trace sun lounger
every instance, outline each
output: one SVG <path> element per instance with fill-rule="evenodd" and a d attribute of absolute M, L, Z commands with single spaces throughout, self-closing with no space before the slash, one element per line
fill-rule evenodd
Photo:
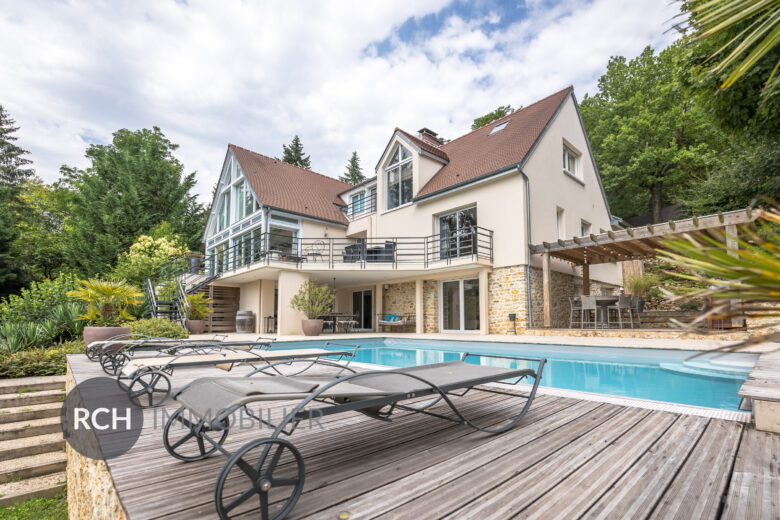
<path fill-rule="evenodd" d="M 187 343 L 190 344 L 211 344 L 224 341 L 227 335 L 216 335 L 212 338 L 208 339 L 200 339 L 178 338 L 158 337 L 139 334 L 132 334 L 126 335 L 122 334 L 105 340 L 92 342 L 85 346 L 85 353 L 88 359 L 92 361 L 100 360 L 103 355 L 128 348 L 149 349 L 162 349 Z"/>
<path fill-rule="evenodd" d="M 388 421 L 395 410 L 420 413 L 466 425 L 486 433 L 502 433 L 516 426 L 529 409 L 535 397 L 546 360 L 470 354 L 466 353 L 457 361 L 382 371 L 356 372 L 349 367 L 347 376 L 343 366 L 319 359 L 315 366 L 340 368 L 339 373 L 331 376 L 313 373 L 290 376 L 273 375 L 274 365 L 257 369 L 245 377 L 200 377 L 174 394 L 174 399 L 182 405 L 166 423 L 163 436 L 164 445 L 171 455 L 186 462 L 201 460 L 218 451 L 228 458 L 216 481 L 215 504 L 220 518 L 244 517 L 281 520 L 293 509 L 303 489 L 305 468 L 301 454 L 290 441 L 280 438 L 281 434 L 290 435 L 300 423 L 310 423 L 312 418 L 352 411 L 363 413 L 373 418 Z M 518 414 L 501 426 L 481 427 L 468 420 L 457 408 L 451 398 L 473 390 L 495 393 L 526 401 Z M 222 446 L 232 425 L 242 424 L 247 415 L 274 430 L 232 452 Z M 276 425 L 251 409 L 249 405 L 262 405 L 274 401 L 299 401 Z M 516 384 L 531 378 L 534 382 L 526 394 L 504 392 L 493 387 L 477 386 L 492 383 Z M 468 359 L 474 356 L 484 358 L 501 358 L 497 366 L 469 363 Z M 452 416 L 430 410 L 433 405 L 443 401 L 450 409 Z M 433 401 L 415 406 L 402 403 L 409 400 L 433 395 Z M 241 421 L 236 421 L 235 414 L 241 414 Z M 536 366 L 536 371 L 528 367 L 529 363 Z M 306 408 L 315 401 L 316 407 Z"/>
<path fill-rule="evenodd" d="M 255 368 L 259 365 L 273 366 L 278 373 L 278 362 L 286 363 L 292 360 L 304 360 L 312 364 L 322 357 L 333 358 L 337 361 L 346 360 L 345 368 L 353 358 L 359 346 L 347 345 L 348 349 L 335 350 L 324 348 L 315 348 L 264 350 L 238 350 L 232 347 L 216 346 L 210 348 L 199 346 L 190 350 L 180 350 L 174 355 L 161 355 L 129 359 L 118 371 L 117 382 L 120 387 L 127 392 L 132 403 L 142 408 L 159 406 L 167 399 L 171 391 L 171 377 L 175 369 L 180 368 L 205 367 L 210 366 L 229 371 L 236 365 L 247 364 Z M 325 347 L 338 345 L 327 342 Z M 305 372 L 305 367 L 296 373 Z"/>
<path fill-rule="evenodd" d="M 123 366 L 138 352 L 156 352 L 160 355 L 175 355 L 180 352 L 195 353 L 208 353 L 225 348 L 231 348 L 237 350 L 249 350 L 259 348 L 270 348 L 275 338 L 265 338 L 261 336 L 253 341 L 224 341 L 220 339 L 206 340 L 195 340 L 141 341 L 133 343 L 114 345 L 116 344 L 105 345 L 99 357 L 99 361 L 105 373 L 111 376 L 115 376 L 119 373 L 119 369 Z"/>

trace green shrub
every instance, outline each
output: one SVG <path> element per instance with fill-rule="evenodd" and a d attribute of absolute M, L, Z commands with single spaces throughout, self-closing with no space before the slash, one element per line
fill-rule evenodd
<path fill-rule="evenodd" d="M 46 318 L 52 308 L 62 304 L 74 301 L 67 293 L 77 287 L 79 283 L 78 277 L 73 274 L 60 274 L 57 278 L 33 283 L 28 288 L 22 289 L 19 295 L 11 295 L 0 303 L 0 322 L 13 321 L 29 321 L 34 322 Z"/>
<path fill-rule="evenodd" d="M 0 379 L 36 376 L 65 375 L 67 366 L 66 355 L 71 354 L 84 353 L 85 346 L 82 340 L 75 340 L 56 345 L 45 349 L 41 348 L 26 350 L 4 354 L 0 354 Z"/>
<path fill-rule="evenodd" d="M 135 321 L 129 323 L 132 333 L 158 337 L 177 338 L 188 338 L 188 332 L 178 322 L 157 318 L 151 318 L 149 319 L 143 319 Z"/>
<path fill-rule="evenodd" d="M 56 343 L 82 337 L 84 322 L 77 318 L 83 307 L 80 303 L 71 302 L 57 305 L 50 309 L 48 315 L 36 321 L 23 321 L 11 320 L 0 322 L 0 352 L 8 353 L 31 348 L 41 348 Z"/>

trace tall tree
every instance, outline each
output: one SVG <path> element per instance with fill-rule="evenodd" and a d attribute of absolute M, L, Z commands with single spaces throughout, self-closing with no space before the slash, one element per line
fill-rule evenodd
<path fill-rule="evenodd" d="M 476 130 L 494 121 L 514 112 L 516 110 L 510 105 L 498 106 L 495 110 L 494 110 L 482 116 L 475 118 L 471 126 L 472 131 Z"/>
<path fill-rule="evenodd" d="M 643 213 L 645 208 L 651 211 L 655 222 L 660 221 L 662 207 L 676 201 L 684 190 L 695 179 L 693 174 L 712 164 L 714 154 L 722 148 L 724 140 L 704 110 L 693 102 L 680 80 L 686 73 L 681 64 L 681 45 L 673 45 L 656 55 L 649 46 L 637 57 L 629 61 L 620 56 L 611 58 L 606 72 L 598 81 L 598 93 L 591 97 L 586 95 L 581 106 L 583 117 L 603 180 L 612 211 L 624 218 Z"/>
<path fill-rule="evenodd" d="M 365 176 L 363 173 L 359 163 L 359 158 L 356 151 L 354 151 L 351 156 L 347 164 L 345 174 L 338 178 L 340 180 L 355 185 L 365 181 Z"/>
<path fill-rule="evenodd" d="M 311 168 L 311 164 L 310 155 L 304 155 L 303 146 L 298 135 L 295 135 L 290 144 L 291 145 L 283 145 L 283 154 L 282 161 L 302 168 L 309 169 Z"/>
<path fill-rule="evenodd" d="M 185 174 L 183 166 L 173 154 L 178 146 L 167 139 L 158 127 L 134 131 L 124 129 L 114 132 L 111 144 L 90 146 L 85 154 L 92 164 L 87 170 L 71 172 L 67 180 L 76 191 L 72 220 L 72 232 L 67 254 L 70 262 L 86 275 L 104 272 L 115 262 L 119 253 L 127 250 L 137 236 L 147 233 L 161 221 L 171 222 L 177 230 L 192 232 L 190 228 L 195 198 L 189 191 L 195 186 L 195 173 Z M 184 240 L 197 240 L 190 236 Z"/>
<path fill-rule="evenodd" d="M 6 186 L 12 187 L 12 193 L 25 180 L 31 178 L 35 171 L 28 166 L 33 162 L 24 156 L 30 153 L 15 144 L 18 139 L 14 134 L 20 128 L 15 126 L 16 121 L 10 117 L 7 111 L 0 104 L 0 183 Z"/>
<path fill-rule="evenodd" d="M 12 251 L 12 247 L 14 240 L 18 237 L 18 232 L 14 224 L 14 217 L 11 208 L 10 200 L 13 196 L 9 187 L 0 185 L 0 297 L 4 297 L 13 292 L 19 287 L 20 283 L 19 263 Z"/>

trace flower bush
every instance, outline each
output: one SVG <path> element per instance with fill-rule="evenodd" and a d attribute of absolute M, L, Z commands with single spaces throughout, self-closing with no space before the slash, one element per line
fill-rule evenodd
<path fill-rule="evenodd" d="M 130 322 L 129 325 L 133 334 L 139 334 L 156 337 L 177 338 L 187 338 L 190 334 L 177 322 L 165 319 L 155 318 L 148 318 Z"/>
<path fill-rule="evenodd" d="M 148 235 L 140 235 L 131 246 L 128 252 L 122 253 L 119 258 L 116 266 L 112 272 L 112 277 L 126 281 L 137 286 L 142 286 L 147 277 L 155 278 L 161 268 L 176 258 L 182 256 L 186 251 L 185 247 L 177 236 L 154 238 Z"/>

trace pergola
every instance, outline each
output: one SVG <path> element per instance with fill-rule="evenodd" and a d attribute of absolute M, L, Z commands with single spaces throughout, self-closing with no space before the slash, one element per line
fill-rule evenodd
<path fill-rule="evenodd" d="M 550 327 L 552 319 L 552 303 L 551 268 L 550 259 L 554 257 L 582 267 L 583 287 L 584 294 L 590 294 L 589 265 L 649 259 L 654 257 L 658 249 L 665 249 L 663 239 L 672 238 L 685 234 L 697 239 L 708 237 L 720 241 L 725 239 L 728 247 L 736 249 L 737 244 L 738 226 L 752 223 L 761 215 L 761 209 L 747 209 L 660 223 L 579 237 L 531 246 L 531 252 L 542 256 L 543 268 L 544 327 Z"/>

